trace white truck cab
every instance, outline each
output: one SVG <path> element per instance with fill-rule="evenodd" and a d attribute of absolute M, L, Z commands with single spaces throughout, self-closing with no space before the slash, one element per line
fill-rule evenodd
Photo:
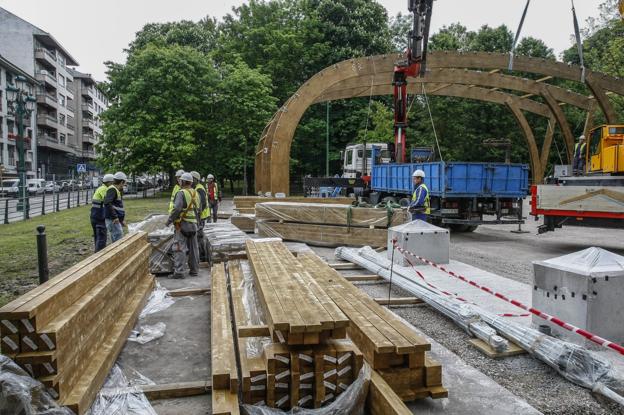
<path fill-rule="evenodd" d="M 364 157 L 364 144 L 348 144 L 343 152 L 341 152 L 341 157 L 343 161 L 343 177 L 348 178 L 355 178 L 362 175 L 369 176 L 371 173 L 372 157 L 372 151 L 373 147 L 378 147 L 377 156 L 378 158 L 376 163 L 389 163 L 391 160 L 391 155 L 388 149 L 388 143 L 366 143 L 366 160 Z"/>

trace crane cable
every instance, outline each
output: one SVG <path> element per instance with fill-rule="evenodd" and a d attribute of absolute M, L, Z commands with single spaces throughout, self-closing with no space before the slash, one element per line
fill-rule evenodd
<path fill-rule="evenodd" d="M 374 76 L 371 76 L 371 82 L 369 99 L 367 115 L 364 138 L 364 143 L 366 143 L 369 121 L 371 109 L 371 107 L 373 92 Z M 366 154 L 366 152 L 363 153 Z"/>
<path fill-rule="evenodd" d="M 509 71 L 512 71 L 513 69 L 514 54 L 517 43 L 519 39 L 520 35 L 524 22 L 529 7 L 530 1 L 531 0 L 527 0 L 521 19 L 517 30 L 515 34 L 515 36 L 510 53 L 510 56 L 508 68 Z"/>
<path fill-rule="evenodd" d="M 440 161 L 444 162 L 439 143 L 434 121 L 432 115 L 428 98 L 426 91 L 425 84 L 423 81 L 421 84 L 424 97 L 431 123 L 439 155 L 440 159 Z"/>

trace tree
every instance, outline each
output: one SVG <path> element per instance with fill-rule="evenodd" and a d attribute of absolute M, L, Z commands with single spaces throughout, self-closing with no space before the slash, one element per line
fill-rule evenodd
<path fill-rule="evenodd" d="M 218 34 L 218 28 L 216 19 L 210 17 L 206 17 L 198 22 L 186 21 L 162 23 L 150 23 L 145 25 L 141 31 L 137 32 L 135 39 L 131 42 L 126 50 L 130 55 L 150 44 L 154 45 L 163 46 L 175 45 L 191 47 L 199 51 L 206 53 L 212 52 L 216 46 Z"/>
<path fill-rule="evenodd" d="M 365 129 L 358 131 L 358 142 L 365 142 L 374 143 L 381 142 L 394 142 L 394 116 L 392 108 L 379 101 L 372 101 L 371 105 L 369 125 Z"/>
<path fill-rule="evenodd" d="M 130 55 L 126 64 L 109 64 L 109 78 L 111 106 L 102 115 L 104 122 L 104 134 L 98 147 L 101 156 L 100 163 L 105 167 L 123 169 L 132 173 L 167 171 L 195 166 L 199 158 L 198 151 L 200 143 L 212 140 L 212 130 L 217 121 L 208 110 L 214 107 L 214 96 L 212 92 L 216 90 L 217 76 L 213 62 L 205 55 L 189 47 L 175 46 L 162 47 L 149 44 Z"/>

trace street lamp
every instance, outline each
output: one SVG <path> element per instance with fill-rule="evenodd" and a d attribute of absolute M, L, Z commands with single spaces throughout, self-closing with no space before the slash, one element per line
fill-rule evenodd
<path fill-rule="evenodd" d="M 25 159 L 25 148 L 24 144 L 25 140 L 24 129 L 24 118 L 28 118 L 35 108 L 36 99 L 31 94 L 31 89 L 25 77 L 21 76 L 15 76 L 13 86 L 7 86 L 6 91 L 8 110 L 9 115 L 13 115 L 17 124 L 18 130 L 18 137 L 16 138 L 19 160 L 18 168 L 20 201 L 18 203 L 18 208 L 21 207 L 24 213 L 24 219 L 28 219 L 29 211 L 29 203 L 27 189 Z"/>

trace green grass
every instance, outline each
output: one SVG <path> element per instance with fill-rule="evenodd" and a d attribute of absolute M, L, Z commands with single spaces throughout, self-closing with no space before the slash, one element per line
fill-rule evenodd
<path fill-rule="evenodd" d="M 51 277 L 57 274 L 90 255 L 93 251 L 92 229 L 90 222 L 90 206 L 84 206 L 38 217 L 28 220 L 0 226 L 0 307 L 14 298 L 33 288 L 38 282 L 36 235 L 36 226 L 45 224 L 47 236 L 49 268 Z M 127 223 L 140 221 L 146 216 L 152 213 L 166 213 L 169 198 L 165 197 L 129 200 L 124 201 L 127 214 L 126 219 Z"/>

